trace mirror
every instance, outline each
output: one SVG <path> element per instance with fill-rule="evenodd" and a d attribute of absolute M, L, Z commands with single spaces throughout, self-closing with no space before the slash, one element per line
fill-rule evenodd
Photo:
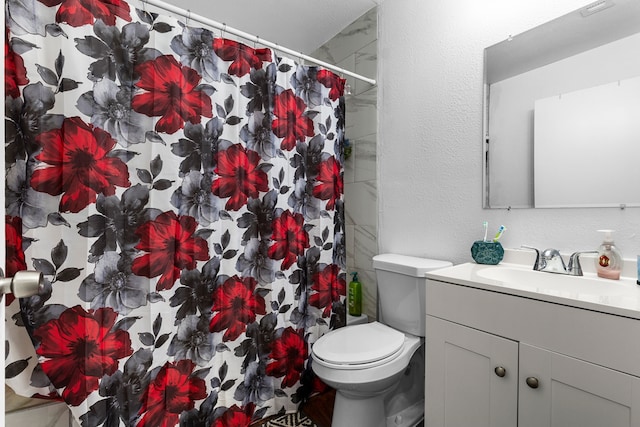
<path fill-rule="evenodd" d="M 640 0 L 601 0 L 485 49 L 483 164 L 484 208 L 498 208 L 640 206 L 640 53 Z"/>

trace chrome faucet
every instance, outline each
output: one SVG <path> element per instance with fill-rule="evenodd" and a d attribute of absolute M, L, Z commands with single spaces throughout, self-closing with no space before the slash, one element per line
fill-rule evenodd
<path fill-rule="evenodd" d="M 536 252 L 536 259 L 532 270 L 577 276 L 582 276 L 583 274 L 582 268 L 580 262 L 580 255 L 587 253 L 597 253 L 597 251 L 578 251 L 571 254 L 568 265 L 565 265 L 564 260 L 558 250 L 550 248 L 541 252 L 534 247 L 522 245 L 522 248 L 531 249 Z"/>

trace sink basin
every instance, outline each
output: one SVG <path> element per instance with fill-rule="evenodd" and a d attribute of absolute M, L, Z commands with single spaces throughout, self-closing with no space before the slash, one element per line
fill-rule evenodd
<path fill-rule="evenodd" d="M 628 279 L 616 281 L 588 276 L 571 276 L 503 266 L 482 268 L 476 272 L 479 277 L 490 281 L 494 284 L 520 290 L 574 299 L 579 299 L 604 303 L 611 302 L 611 299 L 619 299 L 632 298 L 637 299 L 640 295 L 640 287 Z"/>

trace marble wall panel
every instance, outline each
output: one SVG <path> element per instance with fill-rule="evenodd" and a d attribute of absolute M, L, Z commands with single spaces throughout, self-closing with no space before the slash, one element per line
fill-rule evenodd
<path fill-rule="evenodd" d="M 377 7 L 367 12 L 362 16 L 344 29 L 311 55 L 312 56 L 330 63 L 336 64 L 348 57 L 377 39 Z"/>
<path fill-rule="evenodd" d="M 377 80 L 377 40 L 375 40 L 356 52 L 355 55 L 355 72 L 361 75 Z M 354 92 L 356 95 L 364 92 L 372 88 L 373 84 L 360 80 L 356 80 L 355 85 L 355 90 Z"/>
<path fill-rule="evenodd" d="M 354 182 L 368 181 L 372 181 L 376 180 L 377 166 L 377 155 L 376 151 L 377 139 L 376 133 L 364 136 L 352 141 L 353 149 L 353 166 L 349 165 L 349 166 L 353 171 L 353 178 Z"/>
<path fill-rule="evenodd" d="M 344 179 L 345 185 L 345 194 L 347 273 L 358 271 L 363 287 L 363 312 L 371 319 L 377 319 L 377 290 L 375 273 L 372 267 L 372 257 L 378 253 L 377 244 L 377 97 L 377 88 L 371 84 L 346 76 L 352 94 L 345 95 L 346 109 L 345 136 L 352 144 L 352 155 L 345 163 Z M 311 55 L 319 59 L 368 77 L 377 79 L 377 10 L 375 7 L 346 28 Z"/>
<path fill-rule="evenodd" d="M 367 91 L 357 95 L 347 96 L 345 101 L 346 105 L 345 132 L 345 137 L 351 140 L 364 136 L 377 133 L 377 89 L 375 87 Z"/>

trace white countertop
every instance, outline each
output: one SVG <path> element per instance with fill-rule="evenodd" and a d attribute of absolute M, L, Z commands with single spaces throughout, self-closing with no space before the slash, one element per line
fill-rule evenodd
<path fill-rule="evenodd" d="M 425 273 L 427 278 L 469 287 L 523 297 L 616 315 L 640 319 L 640 286 L 636 284 L 636 277 L 623 277 L 619 280 L 602 279 L 592 272 L 585 272 L 584 276 L 572 276 L 532 271 L 532 265 L 514 262 L 502 262 L 496 266 L 466 263 Z M 505 260 L 519 261 L 519 254 L 505 256 Z"/>

